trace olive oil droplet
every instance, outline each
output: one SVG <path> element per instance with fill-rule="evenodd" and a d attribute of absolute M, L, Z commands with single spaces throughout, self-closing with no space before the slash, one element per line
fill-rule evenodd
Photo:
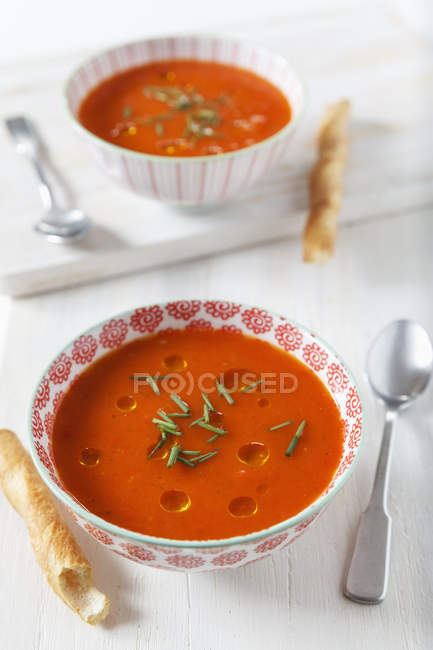
<path fill-rule="evenodd" d="M 160 502 L 161 508 L 167 512 L 181 512 L 185 511 L 190 507 L 191 503 L 190 497 L 185 492 L 176 490 L 171 490 L 163 493 L 161 497 Z"/>
<path fill-rule="evenodd" d="M 264 444 L 257 442 L 251 442 L 239 448 L 237 455 L 239 460 L 243 463 L 252 467 L 257 467 L 261 466 L 265 464 L 269 457 L 269 450 Z"/>
<path fill-rule="evenodd" d="M 132 396 L 125 396 L 121 397 L 117 400 L 116 405 L 119 410 L 124 413 L 131 411 L 132 411 L 136 408 L 137 404 L 135 400 Z"/>
<path fill-rule="evenodd" d="M 256 501 L 252 498 L 247 496 L 241 496 L 233 499 L 229 504 L 229 511 L 232 516 L 237 517 L 248 517 L 254 515 L 257 511 L 257 505 Z"/>
<path fill-rule="evenodd" d="M 86 448 L 82 450 L 80 457 L 80 464 L 84 466 L 92 467 L 98 465 L 100 460 L 100 455 L 99 451 L 93 448 Z"/>

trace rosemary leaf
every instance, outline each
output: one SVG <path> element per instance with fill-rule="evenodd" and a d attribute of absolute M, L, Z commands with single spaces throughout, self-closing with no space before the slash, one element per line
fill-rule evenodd
<path fill-rule="evenodd" d="M 219 395 L 224 397 L 229 404 L 232 405 L 234 404 L 234 400 L 228 392 L 226 388 L 217 380 L 216 381 L 215 379 L 217 388 Z"/>
<path fill-rule="evenodd" d="M 170 394 L 170 397 L 184 413 L 190 413 L 190 408 L 188 404 L 181 399 L 178 395 L 174 394 Z"/>
<path fill-rule="evenodd" d="M 262 379 L 255 382 L 246 386 L 241 389 L 242 392 L 246 392 L 254 388 L 263 383 L 264 380 Z"/>
<path fill-rule="evenodd" d="M 194 462 L 191 461 L 181 457 L 182 456 L 178 456 L 177 460 L 191 467 L 195 467 L 195 466 Z"/>
<path fill-rule="evenodd" d="M 289 446 L 285 452 L 286 456 L 291 456 L 303 432 L 304 428 L 306 424 L 306 420 L 303 420 L 299 426 Z"/>
<path fill-rule="evenodd" d="M 206 454 L 203 455 L 203 456 L 193 459 L 195 460 L 197 464 L 201 463 L 216 455 L 219 452 L 215 451 L 213 451 Z"/>
<path fill-rule="evenodd" d="M 166 420 L 160 419 L 156 417 L 152 419 L 153 424 L 154 423 L 162 426 L 162 428 L 170 430 L 175 430 L 177 427 L 176 423 Z"/>
<path fill-rule="evenodd" d="M 201 422 L 197 424 L 199 426 L 215 433 L 217 433 L 220 435 L 224 435 L 228 432 L 224 429 L 222 429 L 206 423 L 205 422 Z"/>
<path fill-rule="evenodd" d="M 191 415 L 188 411 L 188 413 L 169 413 L 168 416 L 172 418 L 187 418 L 191 417 Z"/>
<path fill-rule="evenodd" d="M 146 379 L 155 394 L 159 395 L 160 393 L 159 387 L 152 376 L 146 376 Z"/>
<path fill-rule="evenodd" d="M 195 425 L 198 424 L 203 421 L 203 417 L 201 417 L 197 419 L 189 424 L 190 428 L 191 427 Z"/>
<path fill-rule="evenodd" d="M 159 448 L 161 448 L 165 441 L 163 440 L 159 440 L 158 442 L 150 453 L 147 457 L 149 460 Z"/>
<path fill-rule="evenodd" d="M 293 421 L 286 421 L 282 423 L 271 427 L 267 430 L 272 431 L 273 431 L 289 425 L 293 424 Z"/>
<path fill-rule="evenodd" d="M 205 403 L 210 411 L 214 411 L 216 410 L 213 406 L 206 394 L 203 392 L 202 391 L 201 395 Z"/>
<path fill-rule="evenodd" d="M 124 120 L 128 120 L 131 116 L 132 114 L 132 110 L 131 106 L 127 105 L 123 108 L 122 117 Z"/>
<path fill-rule="evenodd" d="M 169 457 L 167 463 L 167 467 L 170 468 L 173 466 L 178 458 L 181 448 L 180 444 L 176 444 L 171 447 Z"/>
<path fill-rule="evenodd" d="M 162 409 L 158 409 L 157 414 L 168 423 L 174 424 L 171 418 L 171 415 L 173 414 L 168 414 Z"/>

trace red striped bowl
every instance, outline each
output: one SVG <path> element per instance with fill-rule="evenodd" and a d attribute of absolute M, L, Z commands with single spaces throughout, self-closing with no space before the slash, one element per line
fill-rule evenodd
<path fill-rule="evenodd" d="M 195 205 L 219 202 L 244 191 L 281 162 L 286 153 L 288 142 L 303 112 L 305 101 L 305 93 L 302 81 L 287 61 L 279 55 L 251 43 L 224 38 L 208 36 L 180 36 L 149 39 L 124 45 L 104 51 L 83 63 L 71 76 L 67 82 L 65 92 L 67 110 L 76 128 L 95 157 L 98 164 L 107 175 L 140 195 L 179 205 Z M 261 142 L 246 148 L 216 156 L 170 157 L 138 153 L 109 143 L 94 135 L 78 122 L 77 113 L 81 102 L 91 89 L 103 80 L 125 69 L 152 62 L 177 58 L 191 58 L 235 65 L 250 70 L 267 79 L 279 88 L 287 98 L 292 108 L 292 120 L 282 129 L 272 136 Z"/>

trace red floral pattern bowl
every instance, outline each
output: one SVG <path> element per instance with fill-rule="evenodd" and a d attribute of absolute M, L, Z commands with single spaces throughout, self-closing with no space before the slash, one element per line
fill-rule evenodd
<path fill-rule="evenodd" d="M 206 571 L 229 567 L 238 567 L 265 558 L 273 551 L 287 546 L 309 528 L 350 476 L 359 455 L 363 426 L 363 410 L 357 386 L 350 372 L 341 359 L 324 341 L 298 323 L 263 309 L 225 301 L 185 300 L 141 307 L 111 318 L 84 332 L 62 350 L 45 372 L 39 382 L 32 400 L 30 416 L 30 440 L 32 457 L 43 479 L 57 498 L 67 506 L 75 520 L 97 540 L 115 552 L 134 561 L 154 567 L 182 571 Z M 313 370 L 327 387 L 339 409 L 345 425 L 344 451 L 339 466 L 331 482 L 319 498 L 297 515 L 266 529 L 242 536 L 219 540 L 191 541 L 158 538 L 137 533 L 114 525 L 93 514 L 80 505 L 63 487 L 54 463 L 52 449 L 52 433 L 54 418 L 65 392 L 80 372 L 96 359 L 110 350 L 143 335 L 169 329 L 195 328 L 221 329 L 249 334 L 274 344 L 291 353 Z"/>

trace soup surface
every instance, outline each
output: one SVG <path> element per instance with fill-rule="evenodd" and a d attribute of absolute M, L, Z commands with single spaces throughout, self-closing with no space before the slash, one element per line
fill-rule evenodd
<path fill-rule="evenodd" d="M 79 110 L 78 119 L 87 129 L 104 140 L 125 148 L 150 154 L 182 156 L 211 155 L 232 151 L 257 143 L 275 133 L 291 120 L 291 110 L 288 101 L 279 89 L 265 79 L 247 70 L 219 63 L 191 60 L 173 60 L 153 63 L 130 69 L 112 76 L 95 87 L 83 101 Z"/>
<path fill-rule="evenodd" d="M 310 369 L 289 354 L 264 341 L 228 331 L 178 330 L 138 339 L 105 355 L 88 367 L 69 388 L 59 408 L 54 425 L 53 446 L 55 461 L 64 485 L 86 508 L 108 521 L 131 530 L 160 537 L 197 540 L 226 538 L 263 529 L 298 513 L 315 500 L 328 485 L 339 463 L 343 444 L 343 424 L 336 405 L 326 388 Z M 215 377 L 220 381 L 218 390 Z"/>

